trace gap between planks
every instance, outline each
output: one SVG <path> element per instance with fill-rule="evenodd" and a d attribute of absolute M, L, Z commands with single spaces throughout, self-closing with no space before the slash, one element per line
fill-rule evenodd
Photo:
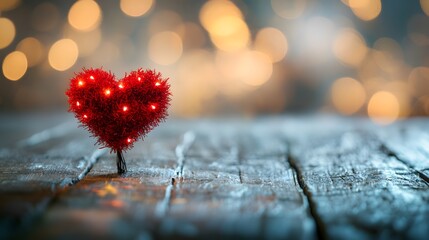
<path fill-rule="evenodd" d="M 82 156 L 86 161 L 86 165 L 76 178 L 64 178 L 56 183 L 52 185 L 51 190 L 53 195 L 47 198 L 41 202 L 37 204 L 34 211 L 33 211 L 22 219 L 22 224 L 18 225 L 18 229 L 24 230 L 28 227 L 31 226 L 34 221 L 45 212 L 58 196 L 59 193 L 66 188 L 72 186 L 76 184 L 84 178 L 98 161 L 100 157 L 107 153 L 107 149 L 97 149 L 89 156 Z M 46 129 L 18 142 L 16 146 L 20 147 L 35 146 L 43 143 L 50 140 L 62 137 L 66 135 L 71 132 L 70 127 L 69 129 L 70 122 L 65 122 L 61 124 L 51 128 Z"/>
<path fill-rule="evenodd" d="M 291 149 L 293 145 L 290 141 L 286 141 L 287 147 L 288 145 L 286 156 L 286 160 L 289 164 L 292 170 L 295 174 L 297 178 L 297 181 L 299 186 L 302 190 L 305 197 L 308 203 L 308 206 L 311 216 L 315 222 L 317 235 L 318 239 L 324 240 L 328 239 L 328 236 L 325 224 L 322 219 L 319 215 L 316 208 L 317 208 L 316 204 L 312 197 L 312 195 L 308 188 L 307 184 L 304 181 L 304 179 L 301 171 L 297 165 L 296 162 L 291 153 Z"/>
<path fill-rule="evenodd" d="M 309 208 L 311 215 L 315 221 L 316 227 L 317 235 L 319 239 L 329 239 L 326 225 L 319 214 L 317 210 L 317 203 L 313 200 L 312 194 L 307 185 L 303 176 L 302 170 L 298 167 L 296 159 L 292 156 L 291 152 L 291 148 L 293 148 L 292 142 L 285 140 L 288 145 L 287 161 L 288 161 L 292 169 L 296 174 L 298 183 L 309 203 Z M 375 138 L 380 142 L 380 146 L 379 150 L 383 153 L 388 157 L 391 157 L 402 164 L 407 168 L 419 178 L 427 185 L 429 186 L 429 176 L 420 170 L 416 169 L 412 164 L 407 161 L 402 159 L 378 137 Z"/>
<path fill-rule="evenodd" d="M 18 142 L 19 147 L 33 146 L 41 144 L 47 141 L 51 140 L 65 136 L 71 132 L 74 128 L 72 122 L 68 121 L 60 124 L 51 128 L 49 128 L 34 134 L 29 137 Z M 83 156 L 84 159 L 86 159 L 86 165 L 82 172 L 76 177 L 72 179 L 67 178 L 63 179 L 54 186 L 53 185 L 53 190 L 64 187 L 74 185 L 80 181 L 86 176 L 96 163 L 100 157 L 107 153 L 107 148 L 98 149 L 93 152 L 90 156 Z"/>
<path fill-rule="evenodd" d="M 176 176 L 172 178 L 166 189 L 163 200 L 159 202 L 156 206 L 155 211 L 155 215 L 159 218 L 164 217 L 167 213 L 170 206 L 171 200 L 171 195 L 176 182 L 176 178 L 179 180 L 183 179 L 183 171 L 185 163 L 186 154 L 193 143 L 195 139 L 195 135 L 193 131 L 189 131 L 184 134 L 182 142 L 176 146 L 175 150 L 175 154 L 177 159 L 177 166 L 175 170 Z"/>
<path fill-rule="evenodd" d="M 427 175 L 423 172 L 417 169 L 411 164 L 408 162 L 403 160 L 393 151 L 387 146 L 383 143 L 382 143 L 380 148 L 381 152 L 385 153 L 387 156 L 395 158 L 395 159 L 403 164 L 407 167 L 415 174 L 420 178 L 429 186 L 429 176 Z"/>

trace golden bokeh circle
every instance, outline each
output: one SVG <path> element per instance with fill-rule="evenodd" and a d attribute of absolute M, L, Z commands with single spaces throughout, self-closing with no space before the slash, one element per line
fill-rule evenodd
<path fill-rule="evenodd" d="M 42 61 L 44 53 L 44 47 L 41 42 L 37 39 L 33 37 L 29 37 L 20 41 L 17 46 L 17 50 L 22 52 L 26 55 L 28 63 L 28 66 L 31 67 L 36 65 Z"/>
<path fill-rule="evenodd" d="M 78 30 L 83 31 L 89 31 L 93 30 L 98 27 L 101 21 L 102 16 L 101 15 L 101 10 L 99 6 L 95 1 L 91 0 L 81 0 L 74 3 L 70 9 L 68 15 L 68 21 L 71 26 Z"/>
<path fill-rule="evenodd" d="M 50 49 L 49 52 L 48 57 L 49 63 L 53 69 L 60 71 L 64 71 L 72 67 L 75 63 L 78 57 L 79 53 L 77 44 L 72 40 L 70 39 L 61 39 L 53 44 Z"/>
<path fill-rule="evenodd" d="M 348 77 L 343 77 L 345 78 L 340 78 L 336 80 L 333 84 L 331 88 L 331 96 L 332 102 L 336 109 L 342 114 L 346 115 L 350 115 L 357 112 L 361 108 L 365 102 L 366 98 L 366 93 L 364 88 L 360 82 L 352 78 Z"/>
<path fill-rule="evenodd" d="M 154 0 L 121 0 L 120 3 L 120 9 L 127 15 L 133 17 L 139 17 L 144 15 L 152 9 L 154 4 Z"/>
<path fill-rule="evenodd" d="M 14 51 L 9 54 L 4 58 L 2 66 L 3 75 L 8 79 L 12 81 L 16 81 L 23 77 L 26 72 L 28 67 L 27 60 L 25 54 L 19 51 Z"/>
<path fill-rule="evenodd" d="M 0 18 L 0 49 L 6 48 L 6 47 L 10 45 L 15 37 L 16 32 L 15 27 L 12 21 L 7 18 Z"/>

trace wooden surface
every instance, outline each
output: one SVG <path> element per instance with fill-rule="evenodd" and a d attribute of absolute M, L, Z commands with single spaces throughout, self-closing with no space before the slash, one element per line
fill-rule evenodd
<path fill-rule="evenodd" d="M 160 126 L 125 155 L 129 172 L 121 177 L 116 174 L 115 155 L 94 145 L 94 140 L 68 115 L 45 114 L 3 115 L 0 119 L 0 173 L 0 239 L 17 238 L 46 239 L 109 238 L 113 239 L 196 238 L 336 239 L 428 239 L 429 232 L 429 119 L 414 119 L 396 123 L 386 127 L 375 126 L 365 119 L 344 119 L 336 117 L 276 117 L 256 119 L 170 120 Z"/>

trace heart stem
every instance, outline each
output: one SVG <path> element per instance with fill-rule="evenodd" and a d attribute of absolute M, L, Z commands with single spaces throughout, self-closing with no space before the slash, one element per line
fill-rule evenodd
<path fill-rule="evenodd" d="M 117 162 L 117 168 L 118 174 L 123 174 L 127 172 L 127 169 L 125 160 L 123 156 L 123 154 L 121 150 L 117 150 L 116 153 L 117 151 L 117 159 L 116 164 Z"/>

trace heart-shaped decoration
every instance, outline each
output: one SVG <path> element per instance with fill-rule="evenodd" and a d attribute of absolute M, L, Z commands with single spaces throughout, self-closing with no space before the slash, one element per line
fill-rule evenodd
<path fill-rule="evenodd" d="M 150 70 L 145 70 L 140 69 L 125 75 L 125 77 L 117 81 L 114 75 L 101 69 L 84 69 L 82 72 L 78 73 L 71 79 L 70 86 L 66 93 L 70 106 L 69 111 L 74 112 L 75 116 L 87 130 L 89 130 L 102 146 L 111 148 L 115 152 L 120 152 L 131 148 L 136 140 L 142 138 L 168 116 L 167 109 L 169 105 L 171 94 L 169 88 L 168 79 L 163 79 L 160 73 Z"/>

